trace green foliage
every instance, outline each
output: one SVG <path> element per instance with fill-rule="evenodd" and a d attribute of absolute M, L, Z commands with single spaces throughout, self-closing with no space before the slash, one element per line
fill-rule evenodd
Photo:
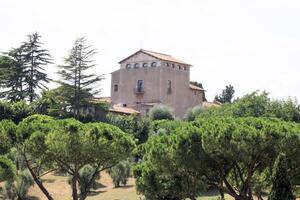
<path fill-rule="evenodd" d="M 289 99 L 286 101 L 272 100 L 268 97 L 268 93 L 264 92 L 261 93 L 255 92 L 248 94 L 241 98 L 236 100 L 231 104 L 226 104 L 220 107 L 216 108 L 209 108 L 203 113 L 198 116 L 202 117 L 217 116 L 223 117 L 221 116 L 244 117 L 275 117 L 283 120 L 288 121 L 300 122 L 300 107 L 297 102 Z"/>
<path fill-rule="evenodd" d="M 19 173 L 14 182 L 12 181 L 7 181 L 5 184 L 4 190 L 3 193 L 4 198 L 9 199 L 13 199 L 11 200 L 17 199 L 25 199 L 26 196 L 30 187 L 34 185 L 34 182 L 29 172 L 27 171 L 23 171 Z"/>
<path fill-rule="evenodd" d="M 12 181 L 15 177 L 16 170 L 14 165 L 11 160 L 10 160 L 7 158 L 3 156 L 0 156 L 0 182 L 5 181 Z"/>
<path fill-rule="evenodd" d="M 233 86 L 231 85 L 227 85 L 225 89 L 223 90 L 221 94 L 216 96 L 215 99 L 217 101 L 221 103 L 231 103 L 234 96 L 235 91 Z"/>
<path fill-rule="evenodd" d="M 96 189 L 97 184 L 97 180 L 101 179 L 100 178 L 100 174 L 99 173 L 95 174 L 95 170 L 97 170 L 96 168 L 90 165 L 85 165 L 84 167 L 79 170 L 79 189 L 80 193 L 79 195 L 83 197 L 86 194 L 90 192 L 90 189 Z M 72 182 L 72 177 L 74 176 L 69 176 L 69 178 L 68 183 L 71 184 Z"/>
<path fill-rule="evenodd" d="M 152 135 L 157 135 L 166 134 L 168 135 L 173 132 L 176 128 L 186 126 L 190 123 L 188 123 L 183 121 L 165 120 L 157 120 L 152 122 L 151 131 L 152 131 Z"/>
<path fill-rule="evenodd" d="M 158 120 L 167 119 L 172 120 L 174 119 L 173 112 L 170 107 L 169 107 L 165 105 L 157 105 L 152 108 L 151 109 L 149 113 L 149 115 L 150 119 L 154 120 Z"/>
<path fill-rule="evenodd" d="M 261 196 L 262 192 L 266 190 L 270 185 L 270 177 L 272 166 L 277 156 L 281 152 L 289 153 L 287 157 L 289 173 L 293 174 L 297 173 L 299 169 L 300 141 L 300 125 L 295 123 L 285 122 L 277 119 L 257 118 L 251 117 L 245 118 L 223 117 L 212 117 L 208 118 L 199 118 L 192 123 L 162 120 L 153 122 L 153 131 L 165 134 L 156 134 L 150 137 L 146 143 L 138 147 L 138 152 L 142 157 L 141 161 L 135 166 L 134 171 L 138 191 L 148 197 L 154 196 L 154 199 L 175 198 L 181 199 L 186 198 L 194 199 L 204 189 L 206 184 L 216 187 L 221 191 L 223 190 L 223 182 L 228 194 L 237 199 L 252 199 L 254 193 Z"/>
<path fill-rule="evenodd" d="M 22 46 L 18 48 L 15 48 L 11 50 L 3 56 L 0 57 L 0 86 L 4 91 L 0 92 L 0 97 L 2 97 L 8 100 L 9 101 L 14 102 L 22 100 L 24 100 L 26 96 L 26 91 L 24 91 L 25 83 L 25 66 L 26 60 L 24 56 L 24 50 L 25 52 L 24 46 Z"/>
<path fill-rule="evenodd" d="M 31 103 L 38 96 L 36 90 L 46 88 L 44 84 L 49 82 L 50 80 L 44 70 L 43 66 L 47 65 L 51 63 L 51 57 L 47 50 L 42 49 L 40 39 L 41 36 L 37 33 L 32 33 L 34 34 L 28 35 L 28 41 L 24 42 L 20 47 L 12 49 L 7 53 L 5 53 L 5 56 L 0 57 L 0 79 L 1 77 L 0 86 L 5 89 L 0 95 L 10 101 L 15 102 L 28 98 Z"/>
<path fill-rule="evenodd" d="M 76 39 L 68 57 L 64 59 L 64 65 L 59 65 L 60 71 L 57 73 L 61 76 L 61 80 L 59 82 L 65 93 L 60 95 L 66 99 L 67 106 L 70 106 L 74 117 L 78 119 L 80 114 L 80 110 L 90 105 L 94 94 L 98 94 L 101 90 L 95 90 L 95 85 L 99 83 L 103 79 L 103 75 L 98 76 L 94 74 L 87 74 L 87 72 L 96 66 L 93 63 L 92 57 L 96 54 L 96 50 L 90 46 L 86 44 L 86 40 L 83 38 Z"/>
<path fill-rule="evenodd" d="M 114 125 L 118 127 L 122 130 L 133 135 L 138 141 L 138 144 L 141 144 L 147 141 L 151 128 L 151 123 L 149 119 L 145 117 L 140 117 L 136 115 L 131 115 L 127 116 L 114 114 L 111 114 L 111 113 L 107 115 L 107 123 Z"/>
<path fill-rule="evenodd" d="M 71 186 L 72 184 L 73 197 L 77 199 L 77 186 L 80 180 L 80 171 L 84 166 L 89 165 L 93 166 L 95 169 L 93 177 L 98 174 L 103 170 L 108 168 L 116 164 L 121 160 L 127 159 L 131 152 L 135 146 L 135 144 L 131 137 L 116 127 L 108 124 L 100 123 L 90 123 L 84 124 L 74 119 L 54 120 L 51 117 L 38 115 L 34 115 L 24 120 L 19 125 L 17 133 L 19 141 L 23 141 L 24 146 L 28 154 L 40 161 L 46 162 L 49 167 L 50 164 L 58 166 L 72 176 Z M 81 190 L 86 192 L 81 195 L 80 199 L 85 199 L 88 194 L 90 187 L 92 187 L 94 179 L 91 179 L 85 186 L 85 190 Z"/>
<path fill-rule="evenodd" d="M 285 157 L 284 155 L 280 154 L 277 159 L 274 168 L 275 168 L 274 173 L 272 178 L 273 180 L 271 192 L 269 198 L 269 200 L 294 200 L 296 199 L 292 192 L 292 188 L 289 177 L 287 171 L 287 167 Z"/>
<path fill-rule="evenodd" d="M 153 136 L 144 144 L 139 147 L 140 154 L 143 155 L 142 160 L 134 168 L 134 173 L 136 180 L 137 190 L 149 199 L 184 199 L 186 198 L 195 199 L 202 190 L 203 192 L 205 184 L 202 179 L 202 175 L 199 171 L 202 161 L 202 160 L 197 159 L 201 152 L 197 151 L 192 152 L 186 148 L 186 145 L 192 145 L 185 136 L 191 137 L 200 142 L 194 145 L 201 148 L 201 139 L 196 127 L 189 125 L 181 127 L 179 126 L 172 130 L 170 134 L 162 134 Z M 163 121 L 159 124 L 166 125 Z M 193 165 L 195 168 L 191 169 Z"/>
<path fill-rule="evenodd" d="M 112 179 L 115 186 L 116 187 L 120 187 L 122 183 L 122 185 L 126 186 L 128 179 L 130 176 L 131 172 L 130 163 L 128 161 L 124 161 L 119 163 L 110 169 L 109 168 L 108 172 Z"/>
<path fill-rule="evenodd" d="M 14 144 L 16 141 L 15 142 L 15 137 L 16 125 L 11 121 L 7 120 L 4 120 L 0 121 L 0 155 L 3 155 L 7 153 Z"/>
<path fill-rule="evenodd" d="M 29 102 L 34 102 L 32 101 L 38 97 L 36 89 L 44 89 L 48 88 L 43 84 L 51 82 L 50 81 L 50 80 L 45 72 L 44 73 L 45 69 L 43 67 L 48 65 L 52 63 L 51 55 L 48 52 L 48 50 L 42 48 L 42 43 L 40 41 L 41 36 L 37 33 L 33 33 L 33 34 L 28 35 L 28 41 L 24 42 L 22 46 L 23 46 L 24 50 L 24 56 L 26 60 L 25 77 L 26 86 L 25 90 L 28 94 Z"/>
<path fill-rule="evenodd" d="M 4 101 L 0 101 L 0 120 L 7 119 L 9 119 L 15 122 L 16 123 L 18 123 L 33 113 L 32 107 L 29 105 L 24 101 L 20 101 L 12 103 L 11 103 Z"/>
<path fill-rule="evenodd" d="M 64 118 L 72 116 L 72 114 L 68 111 L 67 106 L 65 102 L 67 100 L 65 95 L 67 95 L 65 92 L 63 87 L 59 87 L 51 90 L 45 90 L 41 93 L 41 97 L 36 100 L 33 104 L 34 109 L 36 113 L 40 114 L 47 115 L 57 118 Z"/>
<path fill-rule="evenodd" d="M 195 106 L 195 107 L 188 109 L 184 117 L 185 120 L 188 121 L 194 121 L 196 118 L 198 116 L 205 111 L 205 108 L 201 106 Z"/>

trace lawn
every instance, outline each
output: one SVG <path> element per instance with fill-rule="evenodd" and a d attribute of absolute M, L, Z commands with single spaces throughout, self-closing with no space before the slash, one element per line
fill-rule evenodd
<path fill-rule="evenodd" d="M 135 187 L 135 182 L 133 178 L 129 179 L 128 186 L 119 188 L 114 188 L 113 184 L 111 179 L 107 173 L 102 173 L 100 181 L 97 188 L 87 199 L 90 200 L 138 200 L 142 197 L 136 194 Z M 53 174 L 50 174 L 45 176 L 43 180 L 45 186 L 49 191 L 53 195 L 54 199 L 61 200 L 71 200 L 71 191 L 70 187 L 67 183 L 67 177 Z M 35 186 L 30 189 L 29 194 L 30 200 L 42 200 L 46 199 L 40 191 L 38 187 Z M 217 193 L 210 192 L 197 199 L 201 200 L 214 200 L 218 199 Z M 227 194 L 225 199 L 232 200 Z"/>
<path fill-rule="evenodd" d="M 143 198 L 136 194 L 135 186 L 135 182 L 133 178 L 130 178 L 126 187 L 115 188 L 110 177 L 107 173 L 102 173 L 101 178 L 98 185 L 96 190 L 94 190 L 92 194 L 86 200 L 139 200 Z M 67 182 L 67 177 L 59 175 L 51 174 L 47 174 L 43 179 L 44 184 L 54 198 L 56 200 L 71 200 L 71 189 Z M 47 200 L 36 185 L 33 187 L 31 187 L 28 195 L 30 200 Z M 203 195 L 197 198 L 197 200 L 217 200 L 219 196 L 217 192 L 208 192 Z M 233 198 L 226 194 L 225 197 L 226 200 L 233 200 Z"/>

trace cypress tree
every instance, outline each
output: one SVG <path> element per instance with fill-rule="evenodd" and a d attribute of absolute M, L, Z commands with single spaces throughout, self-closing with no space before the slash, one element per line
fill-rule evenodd
<path fill-rule="evenodd" d="M 280 154 L 277 159 L 275 163 L 275 170 L 273 176 L 273 180 L 271 192 L 269 198 L 269 200 L 295 200 L 295 197 L 292 192 L 292 187 L 287 172 L 286 159 L 284 155 L 282 154 Z"/>

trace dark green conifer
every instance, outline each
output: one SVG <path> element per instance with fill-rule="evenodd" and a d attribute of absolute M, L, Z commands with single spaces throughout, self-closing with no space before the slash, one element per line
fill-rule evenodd
<path fill-rule="evenodd" d="M 281 154 L 280 154 L 277 159 L 275 163 L 275 167 L 274 170 L 272 187 L 271 192 L 269 198 L 269 200 L 295 200 L 295 197 L 292 192 L 292 187 L 287 172 L 286 160 L 285 155 Z"/>

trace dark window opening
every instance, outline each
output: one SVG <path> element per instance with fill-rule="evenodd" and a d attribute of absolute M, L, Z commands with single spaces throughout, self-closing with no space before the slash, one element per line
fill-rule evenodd
<path fill-rule="evenodd" d="M 139 63 L 135 63 L 134 68 L 139 68 Z"/>
<path fill-rule="evenodd" d="M 157 65 L 157 63 L 156 62 L 152 62 L 151 65 L 151 67 L 156 67 Z"/>
<path fill-rule="evenodd" d="M 131 64 L 127 64 L 126 67 L 126 69 L 130 69 L 131 68 Z"/>
<path fill-rule="evenodd" d="M 118 90 L 118 85 L 116 83 L 114 86 L 114 92 L 117 92 Z"/>
<path fill-rule="evenodd" d="M 168 93 L 171 93 L 172 89 L 172 84 L 171 80 L 168 80 Z"/>
<path fill-rule="evenodd" d="M 142 93 L 140 92 L 144 92 L 144 84 L 143 80 L 138 80 L 137 83 L 137 92 Z"/>
<path fill-rule="evenodd" d="M 148 63 L 143 63 L 143 67 L 147 68 L 148 67 Z"/>

